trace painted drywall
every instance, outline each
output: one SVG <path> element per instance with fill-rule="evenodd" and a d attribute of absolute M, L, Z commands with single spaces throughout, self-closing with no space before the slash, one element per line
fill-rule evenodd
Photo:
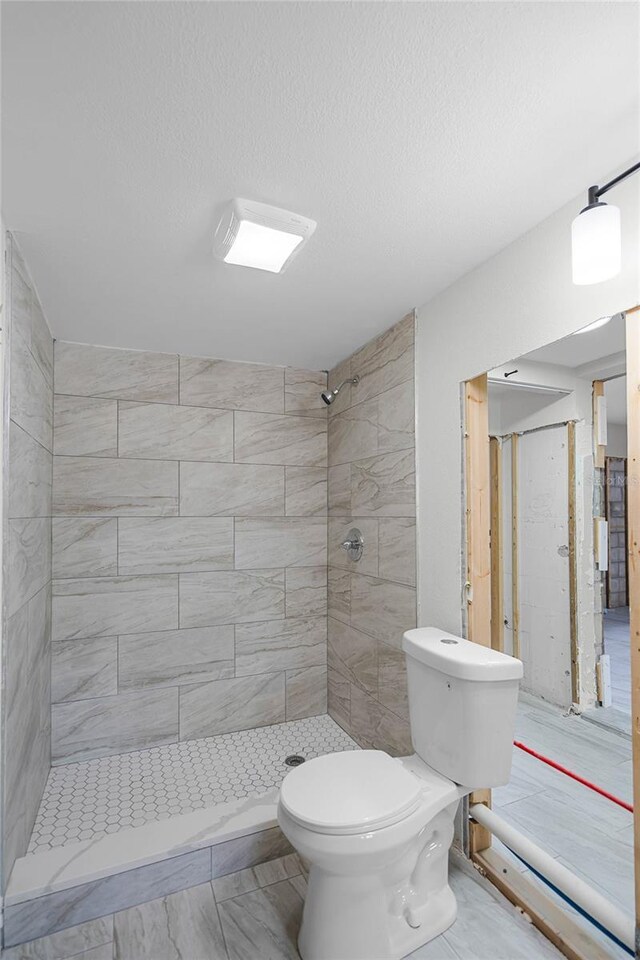
<path fill-rule="evenodd" d="M 608 423 L 607 428 L 607 438 L 606 455 L 612 457 L 623 458 L 627 458 L 627 430 L 626 425 Z"/>
<path fill-rule="evenodd" d="M 52 458 L 53 340 L 25 263 L 12 235 L 7 235 L 7 306 L 3 328 L 4 352 L 2 641 L 3 697 L 3 831 L 3 881 L 5 886 L 16 858 L 25 854 L 50 767 L 50 679 Z"/>
<path fill-rule="evenodd" d="M 462 604 L 463 512 L 460 505 L 463 488 L 460 382 L 567 335 L 595 318 L 620 312 L 640 302 L 640 273 L 638 266 L 639 185 L 637 176 L 616 189 L 616 203 L 621 207 L 623 227 L 623 266 L 618 278 L 590 287 L 574 287 L 571 277 L 570 223 L 585 201 L 581 195 L 417 311 L 416 361 L 418 512 L 418 616 L 420 624 L 436 624 L 457 634 L 464 630 Z M 593 697 L 594 676 L 581 672 L 584 699 Z M 579 590 L 594 590 L 580 579 Z"/>
<path fill-rule="evenodd" d="M 54 763 L 85 759 L 326 713 L 327 409 L 320 398 L 327 374 L 304 370 L 55 342 L 55 386 L 53 513 L 52 741 Z"/>

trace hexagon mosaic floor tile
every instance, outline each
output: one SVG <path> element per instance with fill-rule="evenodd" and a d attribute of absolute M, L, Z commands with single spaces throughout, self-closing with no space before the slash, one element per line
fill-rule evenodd
<path fill-rule="evenodd" d="M 329 753 L 357 748 L 356 744 L 328 715 L 311 718 L 92 760 L 62 765 L 51 769 L 27 853 L 34 853 L 80 840 L 91 839 L 149 822 L 163 820 L 230 800 L 259 795 L 278 785 L 290 768 L 284 762 L 286 757 L 295 754 L 310 758 Z"/>

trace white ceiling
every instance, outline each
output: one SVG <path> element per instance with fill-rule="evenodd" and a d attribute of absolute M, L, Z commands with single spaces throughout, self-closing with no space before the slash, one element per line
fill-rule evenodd
<path fill-rule="evenodd" d="M 2 4 L 3 64 L 3 214 L 6 226 L 17 232 L 56 336 L 93 343 L 326 368 L 506 245 L 592 183 L 625 166 L 637 149 L 638 73 L 638 5 L 629 3 L 429 2 L 424 3 L 6 2 Z M 316 235 L 286 273 L 279 276 L 216 263 L 211 256 L 212 235 L 221 206 L 235 195 L 275 204 L 318 220 Z"/>

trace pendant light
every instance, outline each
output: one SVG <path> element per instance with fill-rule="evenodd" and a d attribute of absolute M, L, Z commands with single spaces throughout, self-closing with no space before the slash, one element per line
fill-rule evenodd
<path fill-rule="evenodd" d="M 588 204 L 572 222 L 572 253 L 573 283 L 579 285 L 595 284 L 612 278 L 619 274 L 621 267 L 621 234 L 619 209 L 600 200 L 602 195 L 640 169 L 639 162 L 602 187 L 596 186 L 590 187 L 588 193 Z"/>

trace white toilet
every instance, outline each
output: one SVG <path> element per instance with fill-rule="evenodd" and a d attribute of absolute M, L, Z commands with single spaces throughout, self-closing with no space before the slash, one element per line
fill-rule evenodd
<path fill-rule="evenodd" d="M 446 930 L 456 918 L 456 901 L 448 883 L 448 854 L 454 831 L 454 818 L 460 799 L 475 789 L 503 785 L 509 781 L 521 661 L 434 628 L 419 628 L 404 633 L 412 739 L 416 754 L 397 760 L 378 750 L 349 751 L 316 758 L 293 770 L 282 783 L 278 809 L 280 827 L 293 846 L 310 864 L 309 881 L 298 945 L 303 960 L 398 960 Z"/>

